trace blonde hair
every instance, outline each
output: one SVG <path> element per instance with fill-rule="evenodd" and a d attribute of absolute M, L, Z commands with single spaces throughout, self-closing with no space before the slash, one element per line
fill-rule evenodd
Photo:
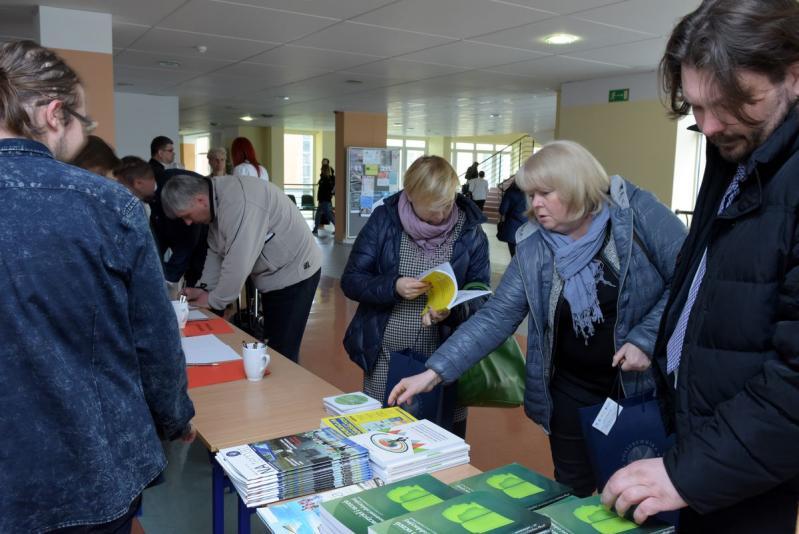
<path fill-rule="evenodd" d="M 557 140 L 546 144 L 523 164 L 516 176 L 516 183 L 526 194 L 531 196 L 540 191 L 556 191 L 561 201 L 567 206 L 568 212 L 577 221 L 588 214 L 597 214 L 604 204 L 609 202 L 610 180 L 605 170 L 596 158 L 583 146 L 573 141 Z M 531 218 L 535 215 L 531 206 L 527 213 Z"/>
<path fill-rule="evenodd" d="M 403 181 L 403 189 L 413 202 L 422 203 L 435 208 L 450 204 L 455 200 L 459 185 L 457 174 L 448 161 L 441 157 L 434 156 L 422 156 L 414 161 L 405 173 Z"/>

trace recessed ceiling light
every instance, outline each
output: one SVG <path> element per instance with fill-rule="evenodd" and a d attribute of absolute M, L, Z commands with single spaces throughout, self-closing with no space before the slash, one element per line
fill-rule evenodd
<path fill-rule="evenodd" d="M 180 63 L 176 61 L 166 60 L 161 60 L 163 61 L 158 61 L 158 65 L 162 67 L 169 68 L 180 68 L 181 64 Z"/>
<path fill-rule="evenodd" d="M 241 120 L 247 122 L 253 121 L 255 119 L 251 116 L 247 115 L 239 117 Z"/>
<path fill-rule="evenodd" d="M 580 40 L 580 37 L 571 34 L 563 33 L 555 33 L 544 38 L 544 42 L 548 44 L 557 45 L 564 45 L 571 44 L 575 42 Z"/>
<path fill-rule="evenodd" d="M 500 118 L 501 116 L 501 114 L 497 113 L 492 113 L 491 115 L 490 113 L 490 118 Z"/>
<path fill-rule="evenodd" d="M 284 95 L 280 95 L 275 97 L 278 99 L 284 101 L 288 101 L 290 100 L 290 96 Z"/>
<path fill-rule="evenodd" d="M 403 124 L 400 122 L 394 122 L 393 125 L 396 126 L 400 126 Z"/>

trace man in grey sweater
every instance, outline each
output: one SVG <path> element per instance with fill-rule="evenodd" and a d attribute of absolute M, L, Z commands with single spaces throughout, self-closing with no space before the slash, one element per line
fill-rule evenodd
<path fill-rule="evenodd" d="M 165 214 L 171 218 L 180 218 L 187 224 L 209 224 L 208 253 L 198 287 L 184 290 L 192 304 L 220 311 L 237 299 L 248 276 L 262 295 L 262 307 L 264 318 L 264 334 L 270 347 L 296 362 L 315 291 L 320 278 L 321 252 L 299 210 L 278 187 L 257 178 L 240 176 L 207 178 L 180 174 L 169 180 L 164 187 L 161 198 Z"/>

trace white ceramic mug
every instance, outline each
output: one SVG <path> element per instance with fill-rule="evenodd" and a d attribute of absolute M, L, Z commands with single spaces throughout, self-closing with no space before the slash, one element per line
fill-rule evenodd
<path fill-rule="evenodd" d="M 262 379 L 265 371 L 270 361 L 270 357 L 267 351 L 267 346 L 263 343 L 247 343 L 242 352 L 244 368 L 247 379 L 251 381 L 258 381 Z"/>
<path fill-rule="evenodd" d="M 171 301 L 177 319 L 178 325 L 181 330 L 186 326 L 189 314 L 189 307 L 188 302 L 182 302 L 178 300 Z"/>

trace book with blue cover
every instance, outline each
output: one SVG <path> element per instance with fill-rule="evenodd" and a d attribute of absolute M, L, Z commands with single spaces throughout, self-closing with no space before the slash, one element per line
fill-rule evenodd
<path fill-rule="evenodd" d="M 477 491 L 486 491 L 501 494 L 512 499 L 525 508 L 532 510 L 559 500 L 570 494 L 572 490 L 567 486 L 550 479 L 516 463 L 512 463 L 450 484 L 456 489 L 465 493 Z"/>

